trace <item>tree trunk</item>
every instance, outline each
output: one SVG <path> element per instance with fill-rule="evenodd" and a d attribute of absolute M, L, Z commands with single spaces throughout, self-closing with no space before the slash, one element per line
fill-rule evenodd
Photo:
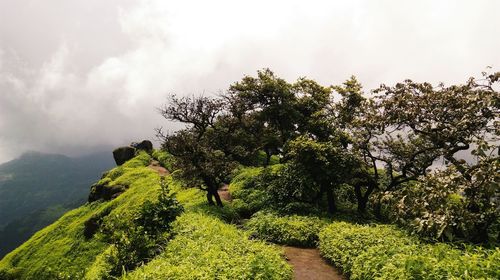
<path fill-rule="evenodd" d="M 215 189 L 213 196 L 214 196 L 217 204 L 217 206 L 222 207 L 223 207 L 223 204 L 221 199 L 218 193 L 217 189 Z"/>
<path fill-rule="evenodd" d="M 214 181 L 207 179 L 204 180 L 206 187 L 207 185 L 207 200 L 209 204 L 209 205 L 213 205 L 217 204 L 217 206 L 222 207 L 223 207 L 223 204 L 221 199 L 218 193 L 218 188 Z M 213 198 L 215 198 L 215 202 L 214 204 Z"/>
<path fill-rule="evenodd" d="M 355 193 L 357 201 L 358 206 L 357 208 L 358 212 L 362 213 L 366 213 L 366 208 L 370 194 L 372 193 L 375 188 L 375 184 L 368 184 L 367 189 L 363 195 L 362 190 L 362 186 L 360 183 L 359 185 L 355 185 Z"/>
<path fill-rule="evenodd" d="M 380 197 L 375 205 L 374 210 L 375 217 L 380 220 L 383 220 L 382 213 L 382 208 L 381 199 Z"/>
<path fill-rule="evenodd" d="M 213 195 L 211 191 L 209 190 L 207 190 L 207 196 L 206 194 L 207 200 L 209 205 L 215 205 L 214 201 L 213 200 Z"/>
<path fill-rule="evenodd" d="M 266 167 L 270 164 L 270 160 L 272 155 L 270 151 L 267 149 L 265 150 L 266 156 L 265 166 L 264 164 L 265 168 Z"/>
<path fill-rule="evenodd" d="M 328 207 L 328 212 L 331 214 L 335 213 L 337 210 L 336 203 L 335 205 L 335 200 L 333 192 L 334 191 L 330 188 L 329 187 L 326 191 L 327 195 Z"/>

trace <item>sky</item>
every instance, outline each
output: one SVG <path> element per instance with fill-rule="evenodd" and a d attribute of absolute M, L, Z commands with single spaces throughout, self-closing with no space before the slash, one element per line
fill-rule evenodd
<path fill-rule="evenodd" d="M 500 71 L 500 0 L 438 0 L 404 1 L 400 0 L 360 1 L 286 1 L 256 0 L 252 1 L 218 0 L 209 1 L 129 0 L 0 0 L 0 163 L 14 158 L 26 151 L 37 151 L 75 155 L 81 155 L 103 147 L 115 147 L 143 139 L 155 139 L 155 128 L 174 130 L 180 127 L 163 119 L 156 110 L 164 104 L 168 95 L 217 94 L 246 75 L 255 75 L 258 69 L 270 68 L 279 76 L 291 81 L 304 76 L 326 85 L 340 84 L 352 75 L 357 76 L 367 92 L 383 83 L 390 85 L 408 78 L 418 81 L 450 84 L 463 82 L 470 76 L 479 76 L 489 65 L 496 71 Z"/>

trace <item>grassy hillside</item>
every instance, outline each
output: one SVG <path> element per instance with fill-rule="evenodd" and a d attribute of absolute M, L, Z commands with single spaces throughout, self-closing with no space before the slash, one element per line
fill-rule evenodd
<path fill-rule="evenodd" d="M 84 236 L 85 222 L 91 218 L 100 217 L 105 224 L 112 219 L 125 219 L 142 206 L 146 200 L 155 200 L 160 190 L 160 176 L 147 166 L 151 158 L 144 152 L 127 163 L 108 172 L 101 182 L 106 181 L 110 185 L 125 185 L 129 188 L 114 200 L 89 203 L 67 213 L 53 224 L 38 232 L 30 239 L 0 261 L 0 276 L 21 279 L 105 279 L 110 277 L 113 256 L 116 252 L 116 247 L 106 242 L 100 232 L 89 238 Z M 249 240 L 245 232 L 225 222 L 234 218 L 235 214 L 230 207 L 218 209 L 207 206 L 202 192 L 195 189 L 182 190 L 169 176 L 170 187 L 177 191 L 177 197 L 185 210 L 175 223 L 172 233 L 172 239 L 160 254 L 150 262 L 133 271 L 126 272 L 125 278 L 136 279 L 155 279 L 159 276 L 175 279 L 186 279 L 187 275 L 197 279 L 214 279 L 214 272 L 221 279 L 251 278 L 258 279 L 291 279 L 291 270 L 282 257 L 279 249 L 259 241 Z"/>
<path fill-rule="evenodd" d="M 76 158 L 72 158 L 61 155 L 36 153 L 32 152 L 23 155 L 19 158 L 0 165 L 0 241 L 0 257 L 21 244 L 35 232 L 50 224 L 66 212 L 84 203 L 88 195 L 89 186 L 99 177 L 101 173 L 114 165 L 111 153 L 98 153 Z"/>

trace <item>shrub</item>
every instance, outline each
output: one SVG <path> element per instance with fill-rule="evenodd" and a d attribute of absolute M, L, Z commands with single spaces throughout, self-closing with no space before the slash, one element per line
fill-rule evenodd
<path fill-rule="evenodd" d="M 175 158 L 172 155 L 165 151 L 161 150 L 154 150 L 152 154 L 153 158 L 154 158 L 164 167 L 171 172 L 175 171 L 173 166 Z"/>
<path fill-rule="evenodd" d="M 123 164 L 122 166 L 126 168 L 134 168 L 147 166 L 150 164 L 151 160 L 151 156 L 147 153 L 144 151 L 139 151 L 137 155 L 135 157 L 128 161 Z"/>
<path fill-rule="evenodd" d="M 102 228 L 103 238 L 114 246 L 110 254 L 107 261 L 111 264 L 110 275 L 119 275 L 124 271 L 131 270 L 144 263 L 149 261 L 156 255 L 160 253 L 170 237 L 171 224 L 182 211 L 182 207 L 170 192 L 163 179 L 158 200 L 154 202 L 147 200 L 144 202 L 137 212 L 127 212 L 122 215 L 116 215 L 105 217 Z"/>
<path fill-rule="evenodd" d="M 250 231 L 253 236 L 275 243 L 287 245 L 307 247 L 315 247 L 318 239 L 318 234 L 322 228 L 327 224 L 327 221 L 313 216 L 300 216 L 296 215 L 288 216 L 278 216 L 277 214 L 260 212 L 253 215 L 251 219 L 244 226 Z"/>
<path fill-rule="evenodd" d="M 393 245 L 398 247 L 407 244 L 413 244 L 414 240 L 405 236 L 405 234 L 393 226 L 381 225 L 356 225 L 344 222 L 335 222 L 322 230 L 319 235 L 319 248 L 323 256 L 332 261 L 335 265 L 343 270 L 346 274 L 350 274 L 354 259 L 363 252 L 373 246 L 382 244 Z"/>
<path fill-rule="evenodd" d="M 234 226 L 223 223 L 219 219 L 196 213 L 187 213 L 180 216 L 174 224 L 174 232 L 177 236 L 170 241 L 164 253 L 148 264 L 127 275 L 126 279 L 292 279 L 292 271 L 290 267 L 282 257 L 279 250 L 260 241 L 249 240 L 247 234 Z"/>
<path fill-rule="evenodd" d="M 266 169 L 268 173 L 277 167 L 260 168 L 262 167 L 250 167 L 248 168 L 244 168 L 234 177 L 229 186 L 229 189 L 234 200 L 233 201 L 232 206 L 241 217 L 248 218 L 254 213 L 260 210 L 268 205 L 268 200 L 266 179 L 260 176 Z"/>
<path fill-rule="evenodd" d="M 426 245 L 414 246 L 409 250 L 405 250 L 393 255 L 383 267 L 377 279 L 427 279 L 431 280 L 438 279 L 500 279 L 500 250 L 486 250 L 478 248 L 459 250 L 446 244 L 439 244 L 437 245 Z"/>
<path fill-rule="evenodd" d="M 311 176 L 293 164 L 284 165 L 273 173 L 267 175 L 266 181 L 268 185 L 268 189 L 270 200 L 275 208 L 286 213 L 294 213 L 298 210 L 305 214 L 311 209 L 314 209 L 313 203 L 317 201 L 318 197 L 319 187 L 314 181 Z M 297 203 L 298 202 L 309 206 L 304 209 L 297 209 L 288 205 Z"/>
<path fill-rule="evenodd" d="M 416 238 L 409 236 L 403 231 L 388 225 L 358 225 L 342 222 L 335 222 L 323 229 L 319 235 L 319 248 L 322 255 L 344 271 L 352 280 L 361 279 L 498 279 L 500 268 L 500 249 L 488 250 L 477 247 L 469 247 L 462 250 L 447 244 L 423 244 Z"/>

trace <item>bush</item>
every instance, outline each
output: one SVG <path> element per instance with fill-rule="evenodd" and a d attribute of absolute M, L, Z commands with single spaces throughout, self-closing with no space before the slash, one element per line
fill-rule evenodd
<path fill-rule="evenodd" d="M 104 218 L 104 222 L 102 227 L 103 239 L 113 245 L 113 249 L 110 253 L 107 262 L 111 264 L 110 275 L 120 276 L 125 271 L 133 270 L 140 265 L 147 262 L 160 253 L 170 237 L 171 224 L 183 210 L 183 208 L 169 191 L 168 187 L 162 179 L 161 191 L 156 202 L 148 200 L 144 202 L 137 212 L 128 212 L 123 215 L 115 215 Z"/>
<path fill-rule="evenodd" d="M 393 255 L 380 271 L 380 275 L 376 279 L 463 279 L 500 279 L 500 250 L 486 250 L 479 248 L 472 248 L 463 250 L 459 250 L 446 244 L 440 244 L 436 245 L 411 246 L 411 250 L 405 250 Z"/>
<path fill-rule="evenodd" d="M 498 222 L 500 218 L 500 209 L 497 205 L 500 201 L 500 188 L 497 187 L 500 180 L 500 161 L 491 161 L 480 165 L 469 174 L 471 178 L 467 179 L 453 167 L 439 171 L 429 176 L 422 182 L 416 183 L 396 192 L 386 194 L 385 199 L 392 207 L 390 214 L 392 219 L 413 231 L 423 236 L 443 240 L 449 240 L 460 239 L 475 242 L 500 242 L 499 238 Z"/>
<path fill-rule="evenodd" d="M 260 241 L 249 240 L 247 234 L 234 226 L 223 223 L 219 219 L 196 213 L 187 213 L 180 216 L 174 224 L 174 232 L 177 236 L 170 241 L 164 253 L 148 264 L 127 275 L 126 279 L 292 279 L 292 271 L 290 267 L 282 257 L 279 250 Z"/>
<path fill-rule="evenodd" d="M 461 250 L 446 244 L 421 244 L 417 238 L 409 236 L 403 231 L 388 225 L 358 225 L 342 222 L 335 222 L 323 229 L 319 235 L 319 248 L 322 255 L 344 271 L 352 280 L 361 279 L 498 279 L 500 268 L 500 249 L 486 250 L 479 247 L 471 247 Z"/>
<path fill-rule="evenodd" d="M 309 247 L 315 247 L 318 239 L 318 234 L 323 227 L 328 223 L 328 221 L 317 217 L 309 216 L 300 216 L 296 215 L 288 216 L 281 216 L 271 213 L 260 212 L 253 215 L 251 219 L 244 226 L 249 230 L 253 236 L 275 243 L 294 246 Z"/>
<path fill-rule="evenodd" d="M 147 166 L 149 165 L 151 161 L 151 157 L 147 152 L 143 151 L 139 151 L 135 157 L 128 161 L 123 164 L 122 167 L 127 168 L 134 168 Z"/>
<path fill-rule="evenodd" d="M 292 164 L 287 164 L 278 170 L 273 177 L 270 178 L 269 182 L 270 184 L 269 189 L 273 201 L 282 206 L 291 202 L 307 200 L 311 202 L 313 198 L 309 196 L 316 193 L 319 189 L 311 178 L 301 170 Z"/>
<path fill-rule="evenodd" d="M 254 213 L 264 208 L 268 205 L 268 199 L 266 179 L 261 176 L 262 173 L 266 172 L 271 172 L 277 167 L 260 168 L 262 167 L 251 167 L 247 168 L 244 168 L 238 172 L 229 185 L 229 190 L 234 200 L 233 201 L 232 206 L 241 217 L 248 218 Z"/>
<path fill-rule="evenodd" d="M 376 226 L 364 225 L 356 225 L 344 222 L 335 222 L 322 230 L 319 235 L 319 248 L 322 255 L 334 263 L 338 267 L 342 269 L 346 274 L 350 274 L 354 259 L 363 252 L 373 246 L 377 245 L 386 244 L 389 246 L 393 245 L 399 247 L 408 244 L 414 244 L 413 238 L 406 237 L 404 233 L 393 226 L 381 225 Z"/>
<path fill-rule="evenodd" d="M 165 167 L 168 171 L 173 172 L 174 170 L 173 164 L 174 164 L 175 159 L 172 155 L 165 151 L 161 150 L 154 150 L 152 154 L 152 157 L 156 159 L 160 164 L 161 166 Z"/>

